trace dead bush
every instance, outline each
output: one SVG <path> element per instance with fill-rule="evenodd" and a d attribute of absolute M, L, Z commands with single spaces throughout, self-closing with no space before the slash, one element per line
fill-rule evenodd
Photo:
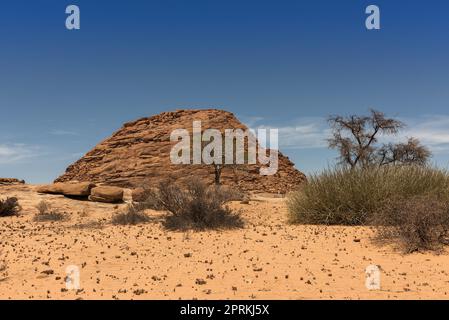
<path fill-rule="evenodd" d="M 36 204 L 36 208 L 39 212 L 35 215 L 34 220 L 39 222 L 54 221 L 62 221 L 67 219 L 68 218 L 66 214 L 59 212 L 55 211 L 52 207 L 51 204 L 43 200 L 37 206 Z"/>
<path fill-rule="evenodd" d="M 145 213 L 143 209 L 137 205 L 128 205 L 125 210 L 125 211 L 117 214 L 113 216 L 112 221 L 113 224 L 118 225 L 135 225 L 148 222 L 151 219 Z"/>
<path fill-rule="evenodd" d="M 18 199 L 14 197 L 10 197 L 12 198 L 8 198 L 5 200 L 0 200 L 0 217 L 14 216 L 19 214 L 18 213 L 22 210 L 19 204 Z"/>
<path fill-rule="evenodd" d="M 449 244 L 448 232 L 449 230 L 449 199 L 441 196 L 430 195 L 407 198 L 391 199 L 385 202 L 379 212 L 373 216 L 373 222 L 378 228 L 378 239 L 388 241 L 399 241 L 401 247 L 408 253 L 423 250 L 433 250 L 438 251 L 442 249 L 443 245 Z"/>
<path fill-rule="evenodd" d="M 168 211 L 170 214 L 166 216 L 163 222 L 164 227 L 171 230 L 187 230 L 192 229 L 196 230 L 215 229 L 228 229 L 242 227 L 244 222 L 240 217 L 239 213 L 235 213 L 225 204 L 235 199 L 235 194 L 220 185 L 208 186 L 200 180 L 194 179 L 184 188 L 175 182 L 167 180 L 160 183 L 158 190 L 151 193 L 151 203 L 156 207 Z"/>

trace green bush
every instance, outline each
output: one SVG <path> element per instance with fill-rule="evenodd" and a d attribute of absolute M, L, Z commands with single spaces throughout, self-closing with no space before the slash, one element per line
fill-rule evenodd
<path fill-rule="evenodd" d="M 446 171 L 429 167 L 415 166 L 386 166 L 382 167 L 372 167 L 364 169 L 352 169 L 341 168 L 327 169 L 323 173 L 309 177 L 308 182 L 302 189 L 289 195 L 288 206 L 290 216 L 292 223 L 339 225 L 361 225 L 369 223 L 375 213 L 385 208 L 385 202 L 395 198 L 408 199 L 413 197 L 429 195 L 447 197 L 449 192 L 449 175 Z"/>

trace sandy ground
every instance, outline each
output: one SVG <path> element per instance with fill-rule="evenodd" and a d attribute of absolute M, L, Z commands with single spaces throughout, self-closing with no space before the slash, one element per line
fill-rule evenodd
<path fill-rule="evenodd" d="M 380 246 L 374 243 L 372 229 L 360 227 L 293 226 L 286 223 L 287 213 L 284 200 L 263 198 L 251 201 L 247 205 L 236 203 L 232 205 L 240 210 L 247 223 L 245 228 L 237 231 L 207 232 L 167 232 L 160 226 L 160 213 L 152 212 L 154 222 L 137 226 L 115 226 L 110 224 L 111 216 L 122 208 L 112 205 L 72 200 L 59 196 L 36 194 L 33 186 L 0 186 L 0 197 L 18 196 L 24 211 L 20 217 L 0 218 L 0 299 L 447 299 L 449 290 L 449 254 L 436 255 L 418 253 L 403 255 L 391 247 Z M 59 210 L 67 212 L 71 218 L 64 222 L 34 222 L 35 205 L 44 198 Z M 381 270 L 381 290 L 370 290 L 365 287 L 365 267 L 377 264 Z M 80 271 L 80 290 L 67 290 L 65 283 L 66 269 L 70 265 L 77 265 Z"/>

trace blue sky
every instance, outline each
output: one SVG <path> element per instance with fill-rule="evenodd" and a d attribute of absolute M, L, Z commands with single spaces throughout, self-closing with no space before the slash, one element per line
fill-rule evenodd
<path fill-rule="evenodd" d="M 233 112 L 242 120 L 253 127 L 262 126 L 280 128 L 280 150 L 289 156 L 299 169 L 308 173 L 319 171 L 333 161 L 337 153 L 327 150 L 324 139 L 329 135 L 324 120 L 330 114 L 362 113 L 373 107 L 410 123 L 403 136 L 416 136 L 431 147 L 435 155 L 433 161 L 445 168 L 449 162 L 449 2 L 443 0 L 395 1 L 323 0 L 305 1 L 200 1 L 165 0 L 161 1 L 52 0 L 30 1 L 2 1 L 0 15 L 0 177 L 20 177 L 32 183 L 49 182 L 63 172 L 66 167 L 127 121 L 179 108 L 222 108 Z M 381 12 L 381 31 L 368 31 L 365 27 L 365 8 L 370 4 L 379 5 Z M 69 31 L 65 28 L 65 7 L 70 4 L 79 5 L 81 12 L 81 30 Z"/>

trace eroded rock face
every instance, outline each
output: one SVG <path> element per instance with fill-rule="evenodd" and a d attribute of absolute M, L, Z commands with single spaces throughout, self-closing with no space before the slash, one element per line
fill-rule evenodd
<path fill-rule="evenodd" d="M 109 138 L 103 141 L 79 160 L 67 168 L 66 173 L 59 177 L 55 182 L 78 181 L 88 181 L 122 187 L 135 188 L 149 184 L 155 186 L 162 180 L 170 177 L 182 183 L 187 183 L 194 177 L 199 178 L 209 183 L 214 183 L 214 167 L 210 165 L 180 165 L 172 164 L 170 160 L 170 149 L 177 143 L 169 141 L 171 132 L 176 129 L 187 129 L 191 134 L 193 121 L 201 121 L 202 130 L 213 128 L 224 132 L 225 129 L 247 129 L 232 113 L 214 109 L 207 110 L 182 110 L 171 112 L 165 112 L 155 116 L 140 119 L 126 124 Z M 224 167 L 221 176 L 221 183 L 235 187 L 242 191 L 251 191 L 277 193 L 285 193 L 295 188 L 305 180 L 305 176 L 295 168 L 293 163 L 286 157 L 279 152 L 279 168 L 276 174 L 271 176 L 263 176 L 259 174 L 260 165 L 240 165 L 236 167 Z"/>

